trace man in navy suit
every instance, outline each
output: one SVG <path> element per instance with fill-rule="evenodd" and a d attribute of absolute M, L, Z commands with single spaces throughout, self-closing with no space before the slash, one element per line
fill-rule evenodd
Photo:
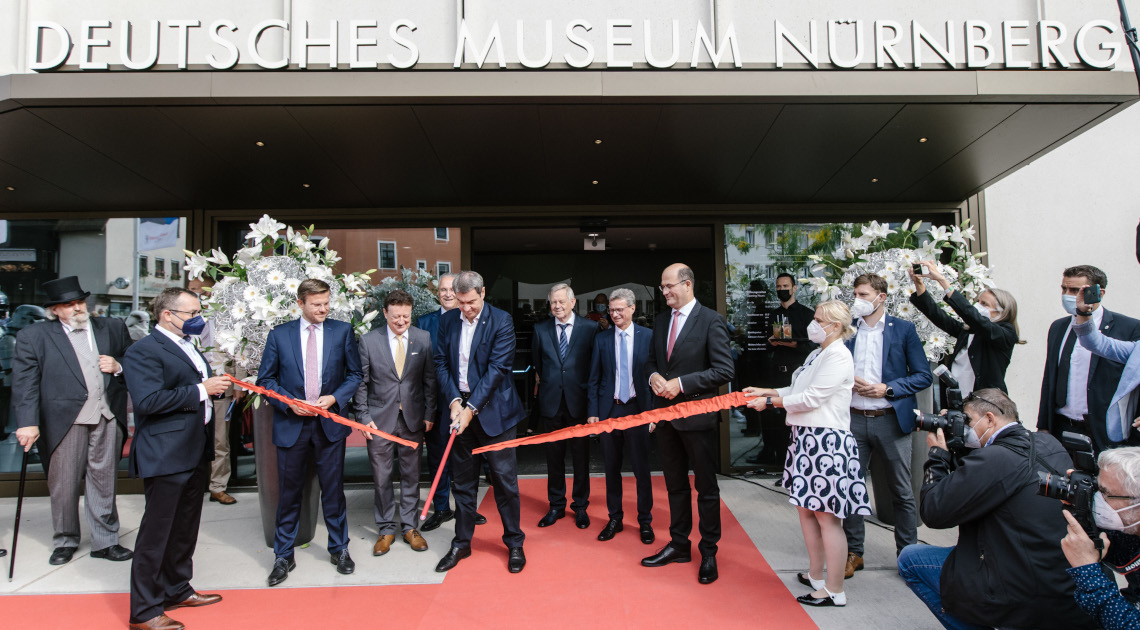
<path fill-rule="evenodd" d="M 230 384 L 224 377 L 212 377 L 209 365 L 187 336 L 200 334 L 205 326 L 198 297 L 183 288 L 167 288 L 155 299 L 153 309 L 158 324 L 154 331 L 131 346 L 123 358 L 123 372 L 134 407 L 136 429 L 129 454 L 129 475 L 143 479 L 146 502 L 136 541 L 130 581 L 130 628 L 181 629 L 184 625 L 166 616 L 163 611 L 213 604 L 221 600 L 221 595 L 197 593 L 190 585 L 193 570 L 192 559 L 198 536 L 202 506 L 214 453 L 214 423 L 212 397 L 223 394 Z"/>
<path fill-rule="evenodd" d="M 543 431 L 548 432 L 583 423 L 587 417 L 586 392 L 593 341 L 599 327 L 597 322 L 574 315 L 576 301 L 572 287 L 562 282 L 550 288 L 548 299 L 553 318 L 538 323 L 534 330 L 532 361 L 536 371 L 538 393 L 537 400 L 542 420 Z M 538 527 L 548 527 L 565 516 L 566 500 L 566 450 L 570 447 L 573 469 L 572 509 L 576 515 L 576 526 L 581 530 L 590 526 L 587 511 L 590 487 L 588 438 L 583 437 L 546 444 L 549 512 L 538 523 Z"/>
<path fill-rule="evenodd" d="M 299 524 L 302 490 L 305 482 L 307 461 L 310 456 L 315 457 L 317 477 L 321 488 L 323 512 L 328 531 L 328 548 L 331 562 L 341 574 L 351 574 L 356 567 L 349 554 L 343 475 L 346 439 L 351 432 L 349 428 L 295 406 L 270 399 L 274 409 L 273 441 L 277 449 L 279 496 L 274 544 L 275 562 L 268 580 L 269 587 L 283 582 L 295 565 L 293 549 Z M 361 363 L 352 326 L 345 322 L 328 319 L 330 288 L 323 280 L 306 279 L 297 288 L 298 303 L 302 310 L 301 319 L 276 326 L 268 336 L 258 374 L 258 385 L 335 413 L 347 408 L 362 379 Z"/>
<path fill-rule="evenodd" d="M 932 385 L 933 379 L 922 344 L 912 323 L 886 314 L 887 281 L 878 275 L 864 274 L 854 280 L 855 303 L 852 308 L 857 334 L 846 343 L 854 358 L 855 378 L 851 407 L 851 431 L 856 441 L 861 467 L 866 471 L 874 453 L 878 451 L 886 464 L 883 471 L 876 470 L 874 474 L 885 475 L 894 507 L 896 552 L 917 542 L 917 519 L 911 479 L 912 433 L 915 427 L 916 392 Z M 864 518 L 853 514 L 843 521 L 849 550 L 845 573 L 848 578 L 863 567 L 864 539 Z"/>
<path fill-rule="evenodd" d="M 635 297 L 631 290 L 619 287 L 609 295 L 608 309 L 613 325 L 602 331 L 594 338 L 587 403 L 588 423 L 636 414 L 649 409 L 651 393 L 644 367 L 648 361 L 652 335 L 649 329 L 632 323 L 635 309 Z M 644 544 L 653 544 L 655 537 L 651 526 L 653 501 L 649 461 L 649 425 L 644 425 L 599 435 L 604 459 L 608 521 L 597 540 L 607 541 L 623 530 L 623 482 L 622 477 L 623 447 L 627 445 L 636 482 L 637 506 L 641 540 Z"/>
<path fill-rule="evenodd" d="M 471 540 L 475 528 L 478 470 L 472 451 L 476 448 L 513 439 L 524 411 L 511 377 L 515 350 L 515 329 L 509 314 L 484 302 L 485 290 L 482 276 L 472 271 L 463 271 L 454 279 L 458 308 L 443 315 L 440 321 L 435 361 L 438 374 L 438 386 L 448 404 L 451 427 L 458 433 L 451 454 L 457 515 L 455 533 L 450 549 L 437 565 L 436 572 L 446 572 L 471 555 Z M 495 500 L 504 526 L 503 540 L 508 548 L 508 568 L 511 573 L 519 573 L 525 567 L 524 535 L 521 529 L 516 455 L 514 448 L 488 452 L 484 456 L 490 467 Z"/>

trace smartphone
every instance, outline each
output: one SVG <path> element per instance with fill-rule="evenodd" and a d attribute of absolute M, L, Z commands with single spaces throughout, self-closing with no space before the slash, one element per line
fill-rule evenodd
<path fill-rule="evenodd" d="M 1095 285 L 1084 287 L 1083 292 L 1083 300 L 1086 305 L 1096 304 L 1101 301 L 1101 296 L 1100 294 L 1101 288 L 1099 284 L 1095 284 Z"/>
<path fill-rule="evenodd" d="M 923 265 L 919 264 L 920 263 L 912 264 L 912 271 L 915 275 L 919 276 L 923 275 L 925 270 Z"/>

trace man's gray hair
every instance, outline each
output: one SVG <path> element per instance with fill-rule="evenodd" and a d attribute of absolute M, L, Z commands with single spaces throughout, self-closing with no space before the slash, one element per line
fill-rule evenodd
<path fill-rule="evenodd" d="M 629 288 L 617 288 L 610 293 L 609 298 L 611 303 L 616 300 L 621 300 L 625 302 L 626 306 L 634 306 L 636 299 L 634 293 Z"/>
<path fill-rule="evenodd" d="M 566 283 L 557 283 L 551 287 L 548 293 L 548 299 L 552 299 L 555 293 L 559 291 L 565 290 L 567 294 L 567 301 L 575 301 L 575 294 L 572 288 Z"/>
<path fill-rule="evenodd" d="M 1132 497 L 1140 497 L 1140 447 L 1123 447 L 1103 451 L 1098 458 L 1098 465 L 1103 473 L 1107 469 L 1115 469 L 1119 471 L 1120 479 L 1126 495 Z"/>
<path fill-rule="evenodd" d="M 458 274 L 456 273 L 449 272 L 440 275 L 437 281 L 437 286 L 441 285 L 444 280 L 449 278 L 453 280 L 453 290 L 454 288 L 454 280 Z"/>
<path fill-rule="evenodd" d="M 473 291 L 480 292 L 484 287 L 484 281 L 482 276 L 478 272 L 466 270 L 456 274 L 454 284 L 454 290 L 456 294 L 461 294 Z"/>

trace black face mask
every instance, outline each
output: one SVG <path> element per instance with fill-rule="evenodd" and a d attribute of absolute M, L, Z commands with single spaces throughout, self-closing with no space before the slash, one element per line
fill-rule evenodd
<path fill-rule="evenodd" d="M 786 302 L 790 300 L 792 296 L 791 290 L 776 290 L 777 296 L 780 302 Z"/>

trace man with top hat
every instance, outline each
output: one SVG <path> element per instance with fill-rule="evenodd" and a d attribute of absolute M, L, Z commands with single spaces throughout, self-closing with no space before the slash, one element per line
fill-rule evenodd
<path fill-rule="evenodd" d="M 50 320 L 36 323 L 19 331 L 12 366 L 12 396 L 18 441 L 26 452 L 36 443 L 46 472 L 51 506 L 53 537 L 50 565 L 69 563 L 80 543 L 79 495 L 85 479 L 85 511 L 91 537 L 91 557 L 124 562 L 132 557 L 132 552 L 119 544 L 119 522 L 115 500 L 115 478 L 126 432 L 127 392 L 120 362 L 132 340 L 121 319 L 89 316 L 86 301 L 90 294 L 82 290 L 76 276 L 70 276 L 43 283 Z"/>

